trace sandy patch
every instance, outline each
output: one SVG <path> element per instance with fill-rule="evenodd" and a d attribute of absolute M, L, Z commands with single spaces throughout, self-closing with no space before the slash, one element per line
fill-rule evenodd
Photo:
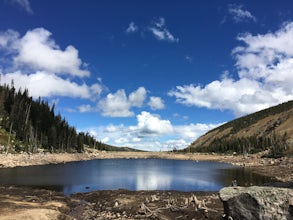
<path fill-rule="evenodd" d="M 38 208 L 29 208 L 31 209 L 23 210 L 13 210 L 12 212 L 2 213 L 1 212 L 0 220 L 15 220 L 19 219 L 24 220 L 51 220 L 58 219 L 58 217 L 60 214 L 60 212 L 55 210 Z"/>

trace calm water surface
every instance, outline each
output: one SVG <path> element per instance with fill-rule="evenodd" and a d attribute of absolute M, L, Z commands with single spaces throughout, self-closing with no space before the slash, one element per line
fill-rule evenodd
<path fill-rule="evenodd" d="M 35 166 L 27 167 L 20 167 L 4 169 L 0 169 L 0 184 L 19 185 L 49 187 L 59 187 L 66 195 L 78 192 L 86 192 L 96 190 L 112 190 L 117 189 L 140 190 L 167 190 L 190 191 L 217 191 L 225 186 L 231 185 L 232 180 L 236 179 L 239 185 L 260 185 L 267 182 L 271 182 L 269 178 L 254 174 L 246 169 L 233 166 L 228 164 L 215 162 L 201 162 L 178 160 L 156 159 L 102 159 L 89 161 L 73 162 L 65 164 Z"/>

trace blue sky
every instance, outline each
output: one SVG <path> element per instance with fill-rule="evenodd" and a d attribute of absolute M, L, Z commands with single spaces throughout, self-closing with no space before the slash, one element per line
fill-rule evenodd
<path fill-rule="evenodd" d="M 10 83 L 13 78 L 16 88 L 28 88 L 30 95 L 36 98 L 40 96 L 56 106 L 56 113 L 60 112 L 78 131 L 90 132 L 96 139 L 112 145 L 159 151 L 186 147 L 198 137 L 218 125 L 238 117 L 293 99 L 293 4 L 291 0 L 273 1 L 174 1 L 141 1 L 127 0 L 123 1 L 45 0 L 0 0 L 0 64 L 1 84 Z"/>

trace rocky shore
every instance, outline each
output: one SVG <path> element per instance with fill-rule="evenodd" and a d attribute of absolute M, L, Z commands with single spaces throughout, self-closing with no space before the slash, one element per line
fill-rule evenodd
<path fill-rule="evenodd" d="M 223 214 L 223 207 L 216 192 L 212 193 L 202 192 L 155 191 L 136 191 L 118 190 L 112 191 L 110 190 L 79 194 L 75 194 L 67 197 L 58 192 L 42 189 L 36 189 L 25 187 L 0 187 L 0 220 L 17 219 L 51 220 L 58 219 L 64 219 L 69 220 L 76 219 L 80 220 L 91 219 L 187 219 L 221 219 Z"/>
<path fill-rule="evenodd" d="M 75 161 L 99 159 L 130 158 L 155 158 L 172 159 L 183 160 L 206 161 L 216 161 L 228 163 L 238 166 L 247 167 L 257 173 L 268 176 L 274 177 L 280 181 L 285 182 L 293 182 L 293 157 L 285 157 L 277 159 L 265 158 L 260 157 L 264 154 L 242 155 L 230 155 L 208 154 L 193 154 L 189 153 L 185 154 L 165 152 L 112 152 L 100 151 L 92 149 L 87 149 L 87 151 L 83 153 L 43 153 L 29 154 L 25 153 L 19 154 L 0 154 L 0 168 L 14 167 L 19 166 L 26 166 L 50 164 L 65 163 Z"/>

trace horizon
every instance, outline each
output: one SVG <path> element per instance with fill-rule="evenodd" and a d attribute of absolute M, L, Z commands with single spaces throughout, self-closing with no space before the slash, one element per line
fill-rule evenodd
<path fill-rule="evenodd" d="M 141 1 L 63 1 L 14 0 L 0 2 L 0 84 L 10 84 L 12 79 L 16 88 L 28 89 L 29 95 L 35 98 L 39 97 L 55 105 L 55 112 L 59 113 L 80 132 L 88 132 L 99 141 L 113 146 L 133 148 L 148 151 L 166 151 L 185 148 L 203 134 L 224 123 L 254 112 L 289 101 L 293 99 L 293 11 L 288 10 L 293 6 L 292 1 L 286 0 L 280 2 L 230 1 L 226 2 L 210 1 L 187 1 L 183 3 L 173 0 L 167 5 L 161 0 L 155 2 Z"/>

